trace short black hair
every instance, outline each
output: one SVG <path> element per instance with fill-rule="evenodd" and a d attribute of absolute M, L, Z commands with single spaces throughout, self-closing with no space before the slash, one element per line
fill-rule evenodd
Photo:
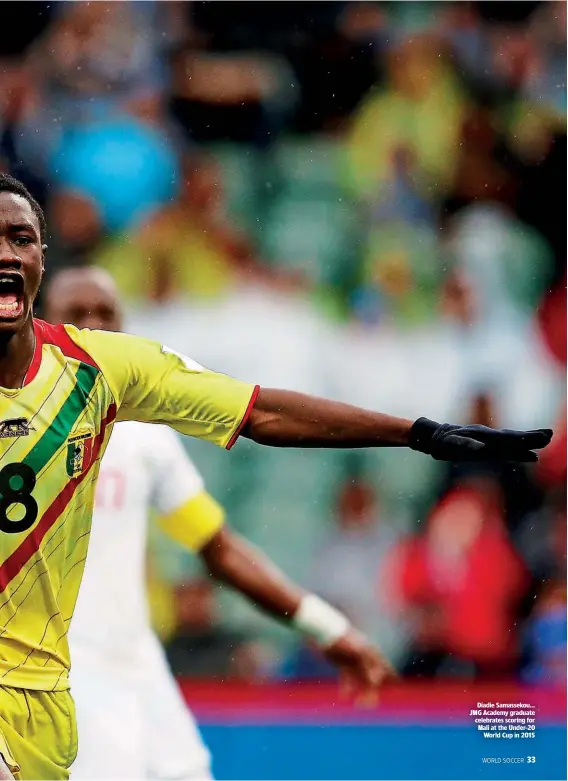
<path fill-rule="evenodd" d="M 5 173 L 0 173 L 0 193 L 5 192 L 14 194 L 23 198 L 28 201 L 34 213 L 38 220 L 40 229 L 40 240 L 43 244 L 47 231 L 47 226 L 45 216 L 42 208 L 22 182 L 10 175 Z"/>

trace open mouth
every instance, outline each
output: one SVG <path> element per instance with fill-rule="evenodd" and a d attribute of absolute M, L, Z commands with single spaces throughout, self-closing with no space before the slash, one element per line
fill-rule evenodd
<path fill-rule="evenodd" d="M 24 280 L 21 274 L 18 273 L 0 272 L 0 319 L 14 319 L 19 317 L 23 314 L 24 306 Z"/>

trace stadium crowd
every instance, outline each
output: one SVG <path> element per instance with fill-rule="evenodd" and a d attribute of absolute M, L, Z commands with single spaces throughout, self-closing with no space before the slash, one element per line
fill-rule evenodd
<path fill-rule="evenodd" d="M 3 3 L 0 18 L 11 34 L 0 41 L 0 168 L 22 179 L 47 210 L 51 226 L 47 273 L 69 264 L 99 264 L 113 273 L 124 297 L 130 331 L 160 340 L 211 367 L 259 384 L 303 390 L 410 417 L 418 415 L 522 428 L 552 425 L 559 432 L 537 466 L 531 467 L 441 466 L 413 452 L 270 452 L 243 440 L 231 457 L 199 442 L 186 444 L 234 527 L 265 549 L 285 570 L 347 613 L 380 644 L 404 675 L 518 679 L 553 685 L 565 678 L 566 628 L 566 189 L 566 3 L 557 2 L 254 3 L 134 2 Z M 265 679 L 323 678 L 334 674 L 311 649 L 202 576 L 195 561 L 154 530 L 149 565 L 150 594 L 156 623 L 175 671 L 189 675 Z"/>

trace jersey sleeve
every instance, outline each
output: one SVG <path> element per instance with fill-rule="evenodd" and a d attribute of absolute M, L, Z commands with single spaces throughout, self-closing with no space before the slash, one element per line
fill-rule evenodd
<path fill-rule="evenodd" d="M 159 515 L 158 524 L 166 534 L 187 549 L 197 552 L 214 537 L 222 527 L 225 519 L 222 507 L 206 492 L 203 479 L 184 448 L 179 438 L 172 430 L 165 427 L 156 427 L 152 432 L 153 436 L 149 439 L 148 444 L 151 448 L 150 458 L 152 463 L 152 505 Z"/>
<path fill-rule="evenodd" d="M 148 441 L 148 445 L 151 449 L 150 456 L 152 468 L 152 505 L 159 514 L 166 515 L 176 510 L 199 494 L 204 490 L 204 483 L 202 478 L 175 432 L 166 427 L 159 426 L 152 429 L 152 435 Z"/>
<path fill-rule="evenodd" d="M 133 420 L 167 425 L 186 435 L 206 440 L 229 450 L 234 444 L 251 411 L 258 392 L 258 387 L 206 369 L 191 359 L 154 341 L 122 333 L 82 330 L 66 325 L 69 336 L 96 361 L 110 387 L 117 407 L 117 420 Z"/>

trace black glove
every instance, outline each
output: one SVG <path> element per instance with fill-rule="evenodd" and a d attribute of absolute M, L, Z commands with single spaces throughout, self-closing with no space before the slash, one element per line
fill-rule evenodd
<path fill-rule="evenodd" d="M 450 424 L 439 424 L 426 418 L 420 418 L 413 425 L 410 432 L 409 443 L 410 448 L 430 455 L 437 460 L 457 462 L 472 461 L 516 462 L 536 462 L 539 458 L 533 450 L 542 449 L 550 443 L 553 433 L 549 428 L 530 431 L 500 430 L 481 425 L 462 426 Z"/>

